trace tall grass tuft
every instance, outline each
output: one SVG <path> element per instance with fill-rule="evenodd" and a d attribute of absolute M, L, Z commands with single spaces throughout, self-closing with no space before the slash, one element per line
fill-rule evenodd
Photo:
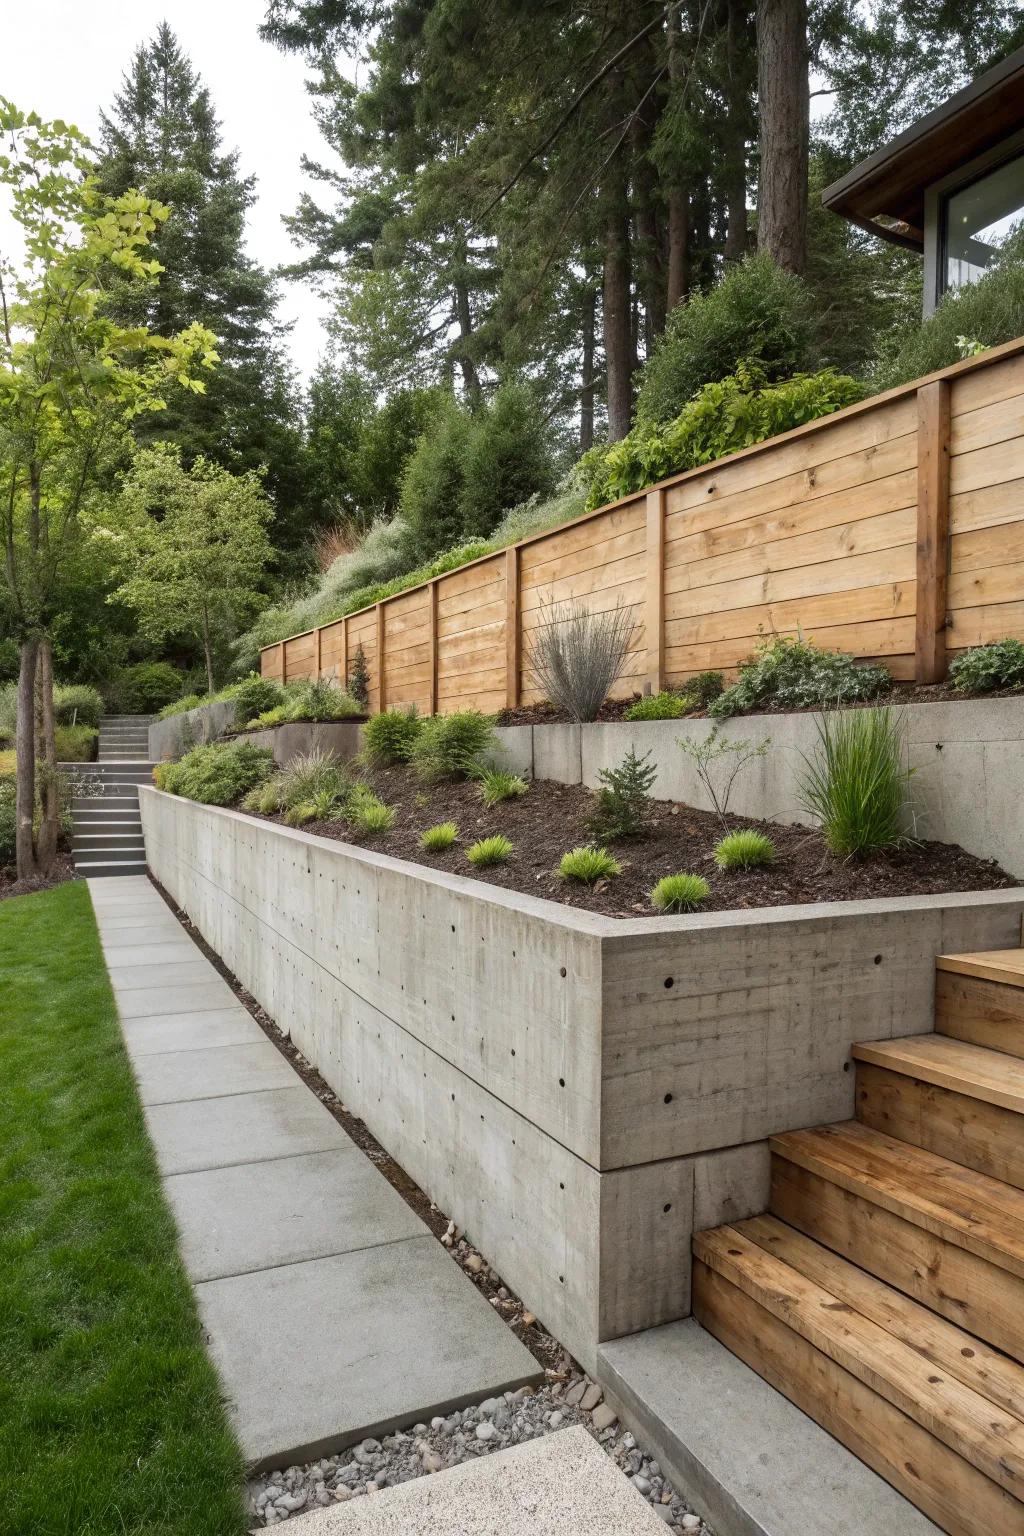
<path fill-rule="evenodd" d="M 528 664 L 538 684 L 552 704 L 564 709 L 577 722 L 593 721 L 622 671 L 638 626 L 631 606 L 622 606 L 600 613 L 590 611 L 577 599 L 567 603 L 541 602 L 538 623 L 528 643 Z"/>
<path fill-rule="evenodd" d="M 822 716 L 818 723 L 819 743 L 812 757 L 805 759 L 806 768 L 801 785 L 801 802 L 820 824 L 830 851 L 839 858 L 851 858 L 898 846 L 908 840 L 907 825 L 911 804 L 909 781 L 912 770 L 907 765 L 905 715 L 887 708 L 851 709 Z"/>

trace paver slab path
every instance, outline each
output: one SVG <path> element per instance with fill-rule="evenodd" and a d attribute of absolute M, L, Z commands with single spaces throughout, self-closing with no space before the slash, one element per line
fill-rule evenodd
<path fill-rule="evenodd" d="M 426 1228 L 264 1035 L 143 875 L 88 881 L 126 1040 L 160 1168 L 180 1229 L 182 1250 L 244 1452 L 252 1467 L 284 1465 L 540 1378 L 537 1364 Z"/>

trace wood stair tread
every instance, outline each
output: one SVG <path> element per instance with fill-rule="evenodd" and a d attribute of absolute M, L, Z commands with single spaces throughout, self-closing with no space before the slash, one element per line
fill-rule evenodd
<path fill-rule="evenodd" d="M 758 1219 L 697 1234 L 693 1243 L 696 1258 L 733 1285 L 1014 1497 L 1024 1494 L 1024 1423 L 1020 1416 L 1024 1402 L 1024 1371 L 975 1339 L 772 1218 Z M 1015 1402 L 1016 1412 L 992 1395 Z M 976 1368 L 977 1350 L 985 1359 Z"/>
<path fill-rule="evenodd" d="M 958 974 L 990 980 L 1017 987 L 1024 987 L 1024 948 L 957 955 L 939 955 L 936 959 L 937 969 Z"/>
<path fill-rule="evenodd" d="M 810 1130 L 787 1132 L 769 1139 L 772 1153 L 785 1159 L 1018 1276 L 1024 1278 L 1024 1191 L 852 1121 Z"/>
<path fill-rule="evenodd" d="M 1014 1111 L 1024 1113 L 1024 1059 L 986 1047 L 970 1044 L 946 1035 L 931 1034 L 855 1045 L 852 1054 L 855 1059 Z"/>

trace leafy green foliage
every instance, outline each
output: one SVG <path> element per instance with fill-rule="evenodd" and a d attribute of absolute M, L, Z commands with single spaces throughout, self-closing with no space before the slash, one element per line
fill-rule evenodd
<path fill-rule="evenodd" d="M 693 701 L 692 708 L 707 709 L 724 691 L 724 679 L 721 671 L 713 670 L 705 670 L 688 679 L 684 688 L 686 697 Z"/>
<path fill-rule="evenodd" d="M 308 752 L 294 756 L 286 766 L 275 774 L 272 783 L 277 799 L 277 808 L 287 810 L 312 802 L 323 804 L 323 797 L 328 796 L 339 805 L 345 801 L 350 792 L 350 779 L 344 764 L 331 754 L 314 747 Z"/>
<path fill-rule="evenodd" d="M 287 722 L 290 718 L 288 705 L 282 703 L 262 712 L 253 720 L 249 722 L 247 728 L 252 729 L 271 729 Z"/>
<path fill-rule="evenodd" d="M 716 846 L 714 852 L 715 864 L 722 870 L 743 870 L 770 865 L 775 859 L 776 853 L 775 846 L 771 838 L 755 829 L 741 829 L 724 836 Z"/>
<path fill-rule="evenodd" d="M 664 334 L 642 373 L 636 411 L 637 423 L 646 428 L 672 421 L 706 384 L 727 378 L 744 360 L 757 364 L 768 382 L 813 370 L 816 363 L 814 298 L 804 281 L 780 269 L 765 252 L 747 256 L 707 293 L 696 292 L 671 313 Z"/>
<path fill-rule="evenodd" d="M 169 663 L 161 661 L 144 661 L 123 668 L 115 676 L 109 687 L 111 705 L 118 713 L 133 714 L 146 714 L 157 713 L 180 697 L 184 680 L 180 671 Z"/>
<path fill-rule="evenodd" d="M 356 647 L 347 682 L 347 690 L 352 698 L 365 710 L 369 704 L 369 673 L 363 644 L 359 642 Z"/>
<path fill-rule="evenodd" d="M 676 914 L 696 911 L 710 897 L 710 886 L 705 878 L 691 873 L 679 873 L 663 877 L 651 890 L 649 899 L 657 911 L 664 914 Z"/>
<path fill-rule="evenodd" d="M 159 711 L 158 718 L 162 720 L 173 717 L 199 707 L 205 702 L 204 697 L 196 693 L 190 693 L 165 706 Z"/>
<path fill-rule="evenodd" d="M 489 408 L 474 415 L 464 449 L 460 523 L 463 539 L 483 538 L 492 534 L 507 509 L 521 504 L 533 495 L 544 495 L 552 489 L 553 472 L 548 435 L 535 393 L 521 383 L 509 382 L 498 389 Z"/>
<path fill-rule="evenodd" d="M 483 868 L 495 866 L 506 862 L 515 847 L 509 838 L 501 834 L 495 834 L 477 841 L 466 852 L 466 858 L 476 868 Z"/>
<path fill-rule="evenodd" d="M 880 391 L 951 365 L 977 347 L 988 348 L 1024 335 L 1024 235 L 1020 231 L 1005 243 L 992 265 L 980 279 L 945 294 L 933 314 L 921 322 L 916 322 L 890 346 L 871 379 L 873 387 Z"/>
<path fill-rule="evenodd" d="M 839 858 L 862 856 L 898 846 L 905 841 L 910 802 L 905 716 L 884 707 L 825 714 L 817 723 L 819 740 L 814 756 L 806 760 L 801 789 L 802 803 L 820 824 L 830 851 Z"/>
<path fill-rule="evenodd" d="M 87 726 L 98 728 L 104 712 L 104 703 L 99 691 L 89 685 L 59 685 L 54 686 L 54 719 L 57 726 Z M 4 732 L 0 723 L 0 735 Z"/>
<path fill-rule="evenodd" d="M 493 750 L 495 740 L 493 719 L 476 710 L 463 710 L 444 715 L 435 715 L 424 720 L 412 746 L 410 760 L 419 776 L 428 781 L 467 778 L 473 774 L 483 756 Z"/>
<path fill-rule="evenodd" d="M 240 727 L 245 725 L 257 716 L 281 703 L 283 699 L 283 692 L 279 684 L 254 672 L 242 680 L 234 687 L 233 692 L 235 703 L 235 724 Z"/>
<path fill-rule="evenodd" d="M 365 785 L 360 784 L 355 787 L 350 795 L 346 806 L 345 815 L 348 822 L 353 831 L 360 835 L 367 836 L 378 835 L 391 829 L 395 820 L 395 810 L 388 806 Z"/>
<path fill-rule="evenodd" d="M 459 835 L 457 823 L 451 821 L 446 821 L 427 829 L 420 835 L 419 842 L 422 849 L 428 852 L 444 852 L 451 848 L 457 840 Z"/>
<path fill-rule="evenodd" d="M 362 739 L 362 753 L 367 763 L 375 768 L 408 761 L 423 724 L 415 709 L 386 709 L 371 717 L 364 725 Z"/>
<path fill-rule="evenodd" d="M 58 762 L 84 762 L 94 759 L 98 733 L 96 728 L 86 725 L 55 726 L 56 757 Z"/>
<path fill-rule="evenodd" d="M 609 879 L 621 873 L 621 863 L 604 847 L 579 846 L 565 853 L 560 860 L 559 873 L 565 879 L 592 885 L 598 881 Z"/>
<path fill-rule="evenodd" d="M 420 439 L 407 464 L 401 492 L 401 515 L 412 553 L 411 564 L 433 557 L 440 551 L 464 540 L 463 499 L 466 454 L 471 430 L 470 415 L 461 409 L 453 398 L 443 403 L 430 427 Z"/>
<path fill-rule="evenodd" d="M 672 690 L 663 690 L 658 693 L 642 697 L 633 702 L 625 712 L 625 719 L 630 722 L 675 719 L 683 717 L 692 707 L 688 696 Z"/>
<path fill-rule="evenodd" d="M 16 853 L 16 779 L 14 773 L 0 772 L 0 869 L 13 864 Z"/>
<path fill-rule="evenodd" d="M 362 708 L 352 696 L 340 688 L 328 677 L 303 682 L 289 693 L 284 706 L 286 720 L 294 722 L 334 722 L 361 716 Z"/>
<path fill-rule="evenodd" d="M 529 786 L 522 777 L 509 771 L 482 766 L 478 773 L 482 799 L 485 805 L 489 807 L 511 798 L 521 797 L 528 793 Z"/>
<path fill-rule="evenodd" d="M 959 692 L 974 694 L 999 690 L 1024 688 L 1024 643 L 1016 639 L 1009 638 L 972 648 L 955 657 L 948 668 L 951 685 Z"/>
<path fill-rule="evenodd" d="M 256 785 L 267 779 L 273 768 L 273 755 L 268 749 L 243 741 L 196 746 L 176 763 L 161 765 L 161 787 L 169 793 L 210 805 L 226 806 L 235 804 Z"/>
<path fill-rule="evenodd" d="M 639 757 L 631 746 L 618 768 L 599 770 L 598 776 L 602 784 L 595 797 L 594 808 L 587 822 L 588 830 L 598 838 L 612 840 L 641 836 L 646 830 L 653 812 L 653 805 L 650 792 L 657 777 L 657 766 L 650 762 L 650 751 Z"/>
<path fill-rule="evenodd" d="M 826 369 L 811 375 L 800 374 L 777 383 L 769 383 L 757 366 L 742 361 L 733 374 L 703 386 L 672 420 L 662 425 L 640 425 L 606 451 L 596 470 L 588 498 L 588 507 L 596 507 L 629 495 L 671 475 L 712 462 L 731 453 L 831 413 L 862 398 L 865 389 L 855 380 Z"/>
<path fill-rule="evenodd" d="M 883 665 L 858 663 L 849 653 L 823 650 L 809 640 L 776 636 L 760 642 L 751 658 L 740 666 L 738 680 L 710 705 L 710 713 L 717 717 L 766 708 L 782 710 L 837 706 L 876 698 L 892 689 L 892 678 Z"/>
<path fill-rule="evenodd" d="M 0 1248 L 0 1367 L 4 1394 L 0 1458 L 19 1472 L 5 1487 L 3 1523 L 11 1530 L 41 1536 L 116 1530 L 122 1536 L 243 1536 L 247 1529 L 242 1456 L 227 1419 L 220 1382 L 204 1347 L 202 1329 L 124 1045 L 85 882 L 77 881 L 0 904 L 0 1059 L 4 1090 L 4 1132 L 0 1166 L 4 1211 Z M 60 1485 L 61 1509 L 54 1508 L 53 1489 Z"/>

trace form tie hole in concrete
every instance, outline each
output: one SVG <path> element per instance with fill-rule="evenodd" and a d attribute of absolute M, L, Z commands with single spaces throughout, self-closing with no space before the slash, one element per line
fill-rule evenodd
<path fill-rule="evenodd" d="M 671 1103 L 673 1099 L 673 1094 L 670 1092 L 665 1094 L 664 1099 L 664 1103 L 667 1104 Z"/>
<path fill-rule="evenodd" d="M 663 1209 L 663 1214 L 667 1214 L 672 1210 L 671 1202 L 664 1204 Z"/>
<path fill-rule="evenodd" d="M 565 1078 L 559 1078 L 559 1086 L 563 1088 L 565 1087 Z"/>
<path fill-rule="evenodd" d="M 514 1058 L 516 1054 L 515 1048 L 511 1048 L 511 1054 Z"/>
<path fill-rule="evenodd" d="M 880 953 L 874 956 L 874 963 L 876 966 L 881 964 L 883 957 Z"/>
<path fill-rule="evenodd" d="M 452 1092 L 451 1097 L 451 1098 L 454 1103 L 456 1096 L 454 1092 Z"/>
<path fill-rule="evenodd" d="M 560 968 L 560 977 L 565 978 L 567 974 L 566 968 L 564 966 Z"/>
<path fill-rule="evenodd" d="M 671 989 L 674 985 L 674 977 L 667 977 L 664 982 L 664 987 L 667 989 Z"/>
<path fill-rule="evenodd" d="M 560 1275 L 559 1276 L 559 1282 L 560 1284 L 564 1284 L 564 1276 Z"/>
<path fill-rule="evenodd" d="M 843 1065 L 844 1072 L 850 1072 L 851 1063 L 847 1060 Z"/>

